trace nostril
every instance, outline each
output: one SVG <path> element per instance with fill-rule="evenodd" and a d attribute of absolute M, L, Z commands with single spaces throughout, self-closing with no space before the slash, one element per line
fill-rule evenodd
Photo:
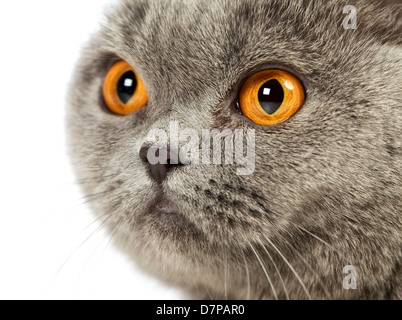
<path fill-rule="evenodd" d="M 146 162 L 150 167 L 150 173 L 152 178 L 159 184 L 160 184 L 167 178 L 167 174 L 173 167 L 177 166 L 181 166 L 185 165 L 180 161 L 178 154 L 172 150 L 161 147 L 142 147 L 140 150 L 139 155 L 142 161 Z"/>
<path fill-rule="evenodd" d="M 167 174 L 170 168 L 170 165 L 166 164 L 158 164 L 154 165 L 151 165 L 150 168 L 151 177 L 159 184 L 163 184 L 161 183 L 167 178 Z"/>
<path fill-rule="evenodd" d="M 148 152 L 149 148 L 146 147 L 142 147 L 140 150 L 139 155 L 141 160 L 145 162 L 148 162 Z"/>

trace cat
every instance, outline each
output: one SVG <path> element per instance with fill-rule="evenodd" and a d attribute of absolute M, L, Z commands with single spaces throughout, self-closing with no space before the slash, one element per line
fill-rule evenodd
<path fill-rule="evenodd" d="M 402 132 L 402 41 L 399 18 L 401 6 L 395 1 L 280 0 L 122 0 L 107 13 L 107 20 L 84 48 L 69 89 L 66 122 L 69 150 L 76 175 L 94 213 L 109 231 L 117 246 L 146 271 L 170 284 L 180 286 L 193 297 L 209 299 L 402 299 L 402 285 L 401 138 Z M 164 130 L 167 134 L 173 122 L 181 129 L 189 128 L 201 135 L 202 130 L 242 130 L 255 133 L 255 168 L 251 174 L 239 175 L 235 164 L 182 163 L 180 156 L 170 154 L 165 164 L 153 165 L 149 159 L 151 143 L 147 138 L 152 129 Z M 240 92 L 250 78 L 267 70 L 278 70 L 298 83 L 302 104 L 292 116 L 272 125 L 260 124 L 245 112 L 244 102 L 239 102 Z M 113 84 L 114 68 L 133 67 L 131 74 L 127 73 L 116 94 L 128 94 L 133 83 L 143 83 L 143 102 L 139 109 L 124 115 L 112 111 L 104 90 L 109 76 Z M 282 99 L 290 99 L 286 88 L 282 88 Z M 355 10 L 344 12 L 346 4 L 352 5 Z M 173 147 L 169 136 L 165 151 Z"/>

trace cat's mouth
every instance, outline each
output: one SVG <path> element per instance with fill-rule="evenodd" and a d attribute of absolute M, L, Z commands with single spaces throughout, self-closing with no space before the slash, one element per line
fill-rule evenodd
<path fill-rule="evenodd" d="M 188 220 L 175 203 L 169 200 L 163 195 L 157 199 L 152 207 L 151 206 L 150 213 L 152 215 L 156 215 L 160 224 L 162 224 L 166 227 L 170 226 L 174 226 L 177 228 L 184 227 L 189 228 L 193 224 Z"/>
<path fill-rule="evenodd" d="M 154 210 L 161 214 L 170 215 L 176 215 L 180 214 L 179 211 L 174 203 L 168 200 L 163 196 L 158 199 L 153 207 Z"/>

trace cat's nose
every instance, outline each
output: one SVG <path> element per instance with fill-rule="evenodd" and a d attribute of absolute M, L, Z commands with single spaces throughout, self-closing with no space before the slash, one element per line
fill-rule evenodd
<path fill-rule="evenodd" d="M 180 161 L 178 154 L 172 150 L 163 148 L 147 147 L 141 147 L 139 154 L 140 158 L 150 166 L 150 174 L 153 179 L 160 185 L 167 177 L 168 172 L 177 167 L 185 165 Z"/>

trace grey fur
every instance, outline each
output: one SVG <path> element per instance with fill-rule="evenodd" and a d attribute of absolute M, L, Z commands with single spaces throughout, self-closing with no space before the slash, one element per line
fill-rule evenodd
<path fill-rule="evenodd" d="M 117 243 L 148 271 L 170 283 L 177 284 L 201 297 L 219 298 L 290 299 L 402 299 L 401 139 L 402 129 L 402 38 L 396 21 L 400 7 L 390 8 L 367 1 L 351 1 L 358 11 L 358 29 L 345 31 L 342 27 L 344 1 L 247 0 L 124 0 L 109 12 L 107 22 L 84 49 L 69 92 L 67 124 L 70 149 L 76 173 L 96 215 L 100 217 Z M 139 150 L 151 128 L 166 128 L 170 120 L 178 120 L 182 128 L 254 128 L 256 132 L 256 171 L 252 176 L 237 176 L 233 166 L 188 165 L 170 173 L 161 190 L 149 177 L 148 169 L 138 156 Z M 286 122 L 268 127 L 256 125 L 235 111 L 235 103 L 239 84 L 256 70 L 278 67 L 295 73 L 303 82 L 307 91 L 307 99 L 302 109 Z M 110 114 L 104 107 L 101 93 L 102 81 L 110 65 L 118 59 L 124 59 L 136 69 L 147 87 L 149 102 L 146 109 L 125 117 Z M 353 264 L 357 269 L 357 290 L 344 290 L 342 268 Z M 174 205 L 179 214 L 160 213 L 154 206 L 163 193 Z M 255 255 L 263 261 L 269 280 Z M 298 280 L 288 263 L 298 275 Z"/>

